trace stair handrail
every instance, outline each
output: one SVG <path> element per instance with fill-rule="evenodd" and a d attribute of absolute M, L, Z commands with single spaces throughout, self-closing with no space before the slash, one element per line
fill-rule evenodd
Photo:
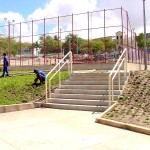
<path fill-rule="evenodd" d="M 59 89 L 61 85 L 60 71 L 68 62 L 68 71 L 70 75 L 72 72 L 72 53 L 70 50 L 57 64 L 52 68 L 54 69 L 50 69 L 52 70 L 46 75 L 45 84 L 46 101 L 46 103 L 48 102 L 48 98 L 50 98 L 51 98 L 51 81 L 55 76 L 58 72 L 59 74 Z M 49 79 L 49 82 L 48 81 L 48 77 L 52 74 L 50 73 L 54 72 L 55 71 L 55 72 Z M 69 55 L 69 59 L 68 60 L 64 60 L 68 57 Z M 59 67 L 57 71 L 56 71 L 55 70 L 57 69 L 55 68 Z M 48 96 L 48 89 L 49 91 L 49 97 Z M 49 83 L 49 89 L 48 87 L 48 83 Z"/>
<path fill-rule="evenodd" d="M 124 51 L 123 51 L 115 65 L 111 71 L 109 75 L 109 82 L 108 80 L 109 84 L 108 82 L 109 88 L 109 106 L 111 106 L 111 103 L 114 99 L 114 85 L 113 83 L 116 76 L 118 73 L 118 81 L 119 91 L 120 89 L 120 67 L 121 69 L 123 62 L 124 64 L 124 75 L 126 78 L 127 72 L 127 50 L 125 47 Z"/>

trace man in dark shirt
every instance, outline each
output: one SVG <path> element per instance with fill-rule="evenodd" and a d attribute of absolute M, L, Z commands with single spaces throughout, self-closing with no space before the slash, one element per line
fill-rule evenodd
<path fill-rule="evenodd" d="M 46 74 L 43 72 L 36 69 L 34 69 L 34 73 L 36 74 L 36 77 L 34 81 L 34 83 L 35 85 L 38 80 L 39 80 L 41 85 L 43 83 L 45 82 Z"/>
<path fill-rule="evenodd" d="M 9 62 L 8 64 L 8 59 L 5 52 L 4 54 L 3 52 L 3 73 L 1 77 L 5 77 L 4 76 L 6 72 L 6 76 L 9 76 L 8 68 Z"/>

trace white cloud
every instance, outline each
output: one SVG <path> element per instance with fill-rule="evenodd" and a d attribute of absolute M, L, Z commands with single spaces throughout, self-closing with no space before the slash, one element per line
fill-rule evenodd
<path fill-rule="evenodd" d="M 0 29 L 0 33 L 6 35 L 8 35 L 8 22 L 10 22 L 10 24 L 15 24 L 17 21 L 17 23 L 20 22 L 24 22 L 25 21 L 22 15 L 16 12 L 9 12 L 5 13 L 0 13 L 0 22 L 4 23 L 3 24 Z M 13 25 L 10 25 L 10 33 L 12 36 L 13 32 Z"/>
<path fill-rule="evenodd" d="M 85 38 L 88 38 L 88 33 L 86 29 L 88 28 L 88 24 L 87 19 L 88 19 L 87 12 L 91 12 L 97 10 L 120 8 L 122 7 L 126 12 L 127 10 L 130 20 L 131 26 L 135 28 L 135 32 L 139 33 L 144 31 L 143 28 L 143 0 L 129 0 L 131 1 L 123 0 L 86 0 L 79 0 L 81 1 L 73 0 L 49 0 L 45 5 L 45 6 L 41 8 L 37 8 L 33 13 L 28 15 L 26 20 L 21 14 L 14 12 L 0 13 L 0 21 L 3 21 L 6 16 L 10 20 L 13 18 L 17 22 L 22 22 L 26 21 L 37 20 L 45 18 L 51 18 L 55 17 L 55 19 L 46 20 L 46 32 L 54 33 L 58 33 L 58 21 L 57 17 L 60 16 L 70 15 L 70 17 L 60 17 L 59 24 L 59 28 L 63 28 L 62 33 L 62 39 L 66 36 L 68 30 L 68 33 L 72 31 L 72 14 L 84 13 L 85 12 L 87 14 L 74 15 L 73 18 L 73 26 L 74 30 L 84 29 L 84 31 L 75 31 L 73 32 Z M 106 19 L 105 26 L 116 26 L 121 24 L 121 10 L 120 9 L 113 11 L 106 11 Z M 89 24 L 89 28 L 96 28 L 104 26 L 104 11 L 101 11 L 96 13 L 96 12 L 92 14 L 92 20 L 90 17 Z M 44 22 L 42 19 L 41 21 L 37 21 L 33 23 L 34 27 L 33 28 L 33 34 L 39 34 L 37 33 L 44 34 Z M 22 29 L 21 34 L 25 36 L 32 35 L 32 25 L 33 24 L 29 23 L 22 24 Z M 146 0 L 145 2 L 146 10 L 146 16 L 147 32 L 150 32 L 150 15 L 148 15 L 150 12 L 150 1 Z M 100 30 L 95 29 L 89 31 L 90 33 L 90 38 L 98 37 L 100 36 L 104 36 L 104 32 L 103 28 L 99 29 Z M 106 36 L 115 35 L 113 34 L 122 28 L 117 28 L 110 27 L 112 28 L 106 28 Z M 14 29 L 16 37 L 20 35 L 20 27 L 18 23 Z M 22 39 L 30 41 L 33 39 L 30 37 L 28 38 L 24 38 Z M 124 26 L 126 23 L 126 17 L 124 12 Z M 34 41 L 38 39 L 38 36 L 34 37 Z M 0 28 L 0 34 L 2 32 Z M 6 31 L 8 29 L 5 29 L 5 33 Z M 91 14 L 88 15 L 91 17 Z M 12 29 L 11 32 L 12 35 Z"/>
<path fill-rule="evenodd" d="M 44 8 L 39 8 L 33 12 L 33 13 L 29 15 L 28 20 L 37 19 L 53 17 L 56 17 L 60 15 L 62 16 L 65 15 L 71 15 L 73 13 L 79 13 L 95 10 L 96 8 L 97 1 L 95 0 L 81 0 L 79 4 L 77 3 L 80 1 L 72 0 L 52 0 L 47 3 L 46 4 Z"/>
<path fill-rule="evenodd" d="M 144 32 L 143 25 L 143 0 L 104 0 L 101 5 L 99 3 L 99 9 L 117 8 L 120 8 L 122 5 L 122 8 L 126 10 L 128 13 L 132 27 L 136 28 L 135 29 L 135 32 L 139 33 L 140 32 Z M 150 6 L 150 2 L 149 0 L 145 0 L 145 4 L 146 20 L 147 28 L 147 32 L 150 32 L 150 8 L 149 10 Z M 100 0 L 99 1 L 100 3 Z"/>

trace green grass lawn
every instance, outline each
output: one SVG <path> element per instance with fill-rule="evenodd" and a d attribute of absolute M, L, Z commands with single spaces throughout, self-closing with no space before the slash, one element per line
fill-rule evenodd
<path fill-rule="evenodd" d="M 36 76 L 33 74 L 34 75 L 30 75 L 16 76 L 0 78 L 0 105 L 8 105 L 12 104 L 27 103 L 27 102 L 39 100 L 39 101 L 44 99 L 45 95 L 45 84 L 38 86 L 33 86 L 34 80 Z M 68 78 L 68 72 L 64 72 L 66 71 L 62 72 L 61 73 L 61 80 L 64 80 Z M 52 81 L 52 85 L 55 86 L 58 84 L 58 75 L 56 75 L 56 76 Z"/>

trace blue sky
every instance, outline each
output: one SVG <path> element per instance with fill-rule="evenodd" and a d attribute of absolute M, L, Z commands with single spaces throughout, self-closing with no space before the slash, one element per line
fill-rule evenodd
<path fill-rule="evenodd" d="M 29 14 L 33 13 L 37 8 L 44 7 L 45 3 L 46 5 L 47 0 L 0 0 L 0 12 L 5 12 L 5 13 L 10 11 L 13 12 L 17 12 L 21 14 L 26 18 L 27 18 Z"/>

